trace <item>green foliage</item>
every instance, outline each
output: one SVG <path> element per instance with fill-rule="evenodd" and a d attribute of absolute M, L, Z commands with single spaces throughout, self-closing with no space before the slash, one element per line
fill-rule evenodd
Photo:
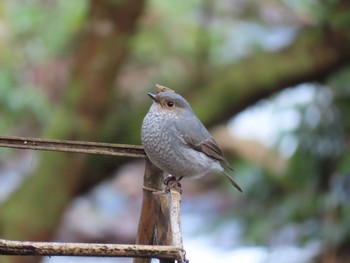
<path fill-rule="evenodd" d="M 2 120 L 0 123 L 0 134 L 11 134 L 15 133 L 16 129 L 28 129 L 27 136 L 37 134 L 50 119 L 52 110 L 52 106 L 42 88 L 31 82 L 27 76 L 29 68 L 34 68 L 41 63 L 52 59 L 63 52 L 79 28 L 83 20 L 86 9 L 86 1 L 48 1 L 33 0 L 29 1 L 2 1 L 0 8 L 0 34 L 3 40 L 0 44 L 0 109 L 2 116 Z"/>
<path fill-rule="evenodd" d="M 18 49 L 17 56 L 24 56 L 27 60 L 39 61 L 57 55 L 72 37 L 80 27 L 86 7 L 86 1 L 79 0 L 75 1 L 50 1 L 33 0 L 29 1 L 8 1 L 4 11 L 4 18 L 11 33 L 10 40 L 10 44 Z"/>
<path fill-rule="evenodd" d="M 188 87 L 195 89 L 197 84 L 193 79 L 195 74 L 201 74 L 198 78 L 209 79 L 214 74 L 231 65 L 243 57 L 268 48 L 266 44 L 261 42 L 268 36 L 273 34 L 283 27 L 290 28 L 294 26 L 287 23 L 282 26 L 267 23 L 257 14 L 260 4 L 255 1 L 245 1 L 237 8 L 226 1 L 178 1 L 174 2 L 158 0 L 150 0 L 139 31 L 135 36 L 132 43 L 132 56 L 129 63 L 138 70 L 142 69 L 148 73 L 145 86 L 153 85 L 153 83 L 165 83 L 169 86 L 174 86 L 177 90 Z M 277 6 L 293 17 L 295 10 L 278 1 Z M 254 15 L 247 15 L 253 6 Z M 172 78 L 176 73 L 177 79 Z"/>
<path fill-rule="evenodd" d="M 17 128 L 19 124 L 28 125 L 30 129 L 37 129 L 47 122 L 51 112 L 51 109 L 49 103 L 42 92 L 37 89 L 33 89 L 29 86 L 25 88 L 16 88 L 15 80 L 11 79 L 11 74 L 7 74 L 3 70 L 0 74 L 0 110 L 2 114 L 2 120 L 0 123 L 0 128 L 1 134 L 6 134 L 11 135 L 15 126 Z"/>
<path fill-rule="evenodd" d="M 328 245 L 337 246 L 350 241 L 350 230 L 349 223 L 350 207 L 349 203 L 350 199 L 350 150 L 347 142 L 350 131 L 348 117 L 350 113 L 349 69 L 344 69 L 332 77 L 325 86 L 315 84 L 316 92 L 312 103 L 295 107 L 301 117 L 298 128 L 289 132 L 279 135 L 283 137 L 292 134 L 298 140 L 298 147 L 289 161 L 288 169 L 281 175 L 275 175 L 264 172 L 259 174 L 251 172 L 249 176 L 255 179 L 248 185 L 256 185 L 248 189 L 249 205 L 242 215 L 247 221 L 246 238 L 255 243 L 268 242 L 288 225 L 294 227 L 297 234 L 297 239 L 300 244 L 316 239 Z"/>

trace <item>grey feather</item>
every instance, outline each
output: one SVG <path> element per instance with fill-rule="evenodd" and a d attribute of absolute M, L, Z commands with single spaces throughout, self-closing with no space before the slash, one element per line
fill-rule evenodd
<path fill-rule="evenodd" d="M 242 193 L 243 193 L 242 189 L 241 188 L 234 180 L 230 175 L 223 171 L 222 172 L 222 173 L 230 182 L 234 187 Z"/>
<path fill-rule="evenodd" d="M 225 165 L 232 170 L 233 169 L 225 158 L 221 150 L 216 142 L 205 127 L 201 122 L 196 116 L 191 116 L 176 122 L 175 123 L 175 127 L 178 132 L 183 135 L 182 137 L 186 144 L 196 150 L 201 152 Z"/>

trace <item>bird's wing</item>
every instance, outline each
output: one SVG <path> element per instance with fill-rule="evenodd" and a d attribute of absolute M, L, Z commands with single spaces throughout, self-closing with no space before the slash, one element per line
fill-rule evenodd
<path fill-rule="evenodd" d="M 221 162 L 226 165 L 226 166 L 232 170 L 234 170 L 233 169 L 228 162 L 224 157 L 222 152 L 221 150 L 214 139 L 212 138 L 198 144 L 195 146 L 193 146 L 194 149 L 198 148 L 198 150 L 215 159 Z"/>
<path fill-rule="evenodd" d="M 225 165 L 232 170 L 233 169 L 224 157 L 222 152 L 215 140 L 212 137 L 208 131 L 205 127 L 200 121 L 197 117 L 183 118 L 180 122 L 175 122 L 175 128 L 181 136 L 185 144 L 190 147 L 198 151 L 203 153 L 212 158 L 217 160 Z"/>

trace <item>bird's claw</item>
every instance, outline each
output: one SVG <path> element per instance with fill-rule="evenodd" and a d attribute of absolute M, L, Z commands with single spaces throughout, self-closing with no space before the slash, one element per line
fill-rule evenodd
<path fill-rule="evenodd" d="M 183 178 L 181 177 L 177 178 L 173 176 L 169 176 L 164 180 L 165 190 L 166 193 L 169 193 L 171 188 L 175 188 L 177 190 L 181 193 L 182 193 L 181 185 L 180 180 Z"/>

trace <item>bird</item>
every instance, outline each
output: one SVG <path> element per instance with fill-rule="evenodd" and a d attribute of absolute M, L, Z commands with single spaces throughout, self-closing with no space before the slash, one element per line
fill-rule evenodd
<path fill-rule="evenodd" d="M 241 192 L 241 188 L 228 173 L 226 173 L 222 165 L 224 165 L 231 170 L 233 169 L 224 156 L 222 151 L 217 143 L 203 124 L 195 114 L 187 100 L 177 93 L 170 89 L 157 84 L 156 94 L 151 93 L 147 93 L 153 102 L 142 123 L 141 134 L 141 141 L 148 159 L 156 166 L 164 172 L 175 178 L 178 182 L 183 178 L 198 178 L 210 174 L 223 174 L 235 188 Z"/>

